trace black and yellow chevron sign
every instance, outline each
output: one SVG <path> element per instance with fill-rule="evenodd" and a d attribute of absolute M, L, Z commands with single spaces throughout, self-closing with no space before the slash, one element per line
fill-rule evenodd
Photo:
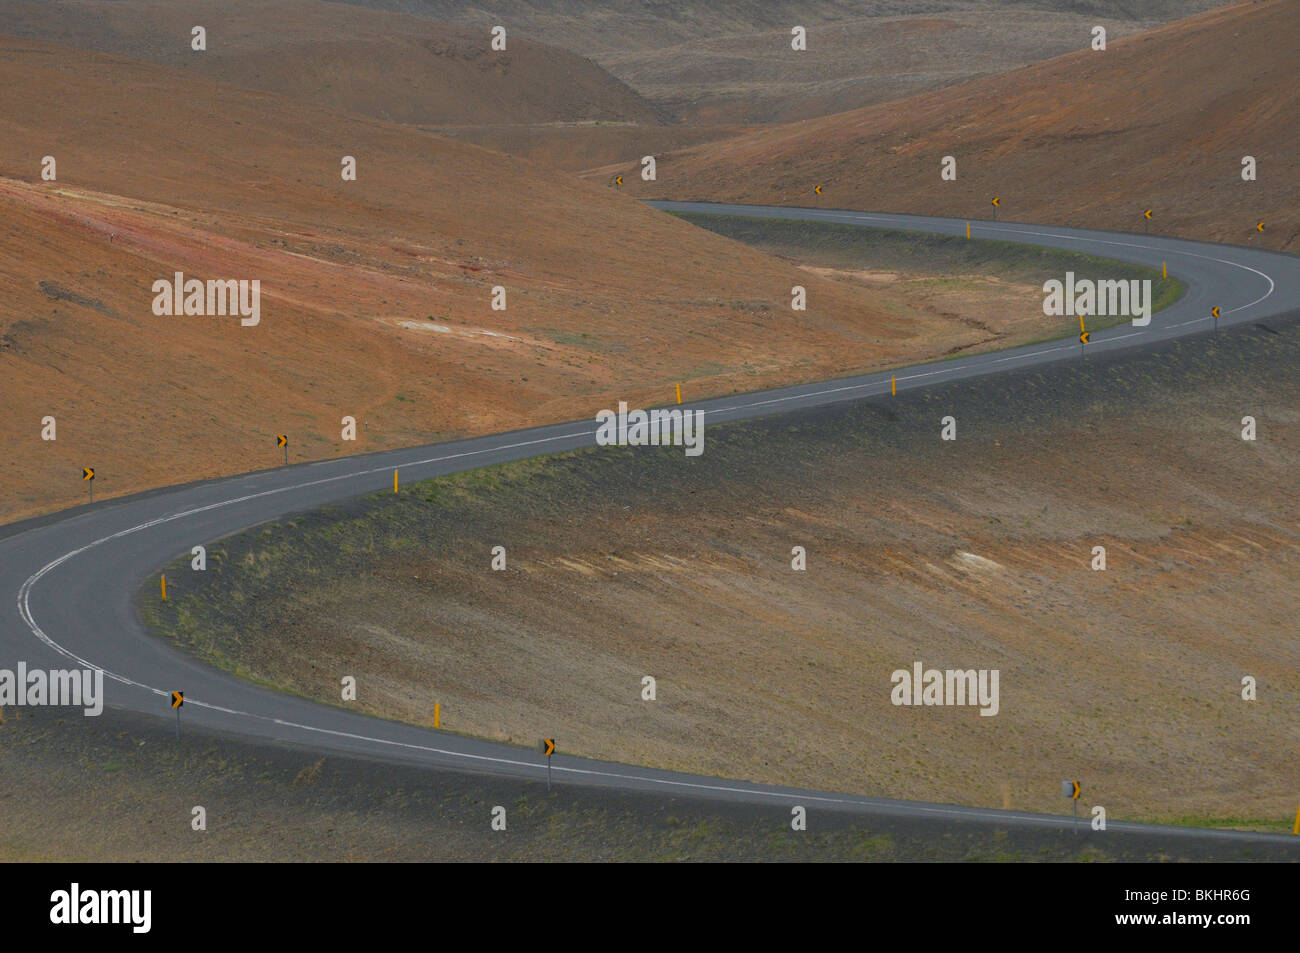
<path fill-rule="evenodd" d="M 1153 216 L 1153 209 L 1146 209 L 1143 214 L 1146 219 L 1150 220 Z"/>
<path fill-rule="evenodd" d="M 1078 781 L 1076 780 L 1072 782 L 1073 788 L 1072 799 L 1075 800 L 1079 799 L 1081 795 L 1081 789 Z"/>
<path fill-rule="evenodd" d="M 1265 223 L 1262 221 L 1258 222 L 1256 227 L 1259 232 L 1264 232 L 1265 228 Z"/>
<path fill-rule="evenodd" d="M 1000 197 L 994 197 L 991 204 L 995 207 L 1000 207 Z"/>
<path fill-rule="evenodd" d="M 1079 339 L 1082 344 L 1089 344 L 1090 332 L 1084 332 L 1079 335 Z"/>
<path fill-rule="evenodd" d="M 624 177 L 621 175 L 617 176 L 615 181 L 618 186 L 622 186 L 624 183 Z"/>
<path fill-rule="evenodd" d="M 176 709 L 183 706 L 184 702 L 184 697 L 183 692 L 177 691 L 173 691 L 171 694 L 171 708 Z"/>
<path fill-rule="evenodd" d="M 287 435 L 283 434 L 278 434 L 276 440 L 277 438 L 277 447 L 287 447 Z"/>
<path fill-rule="evenodd" d="M 1220 317 L 1220 308 L 1216 306 L 1216 307 L 1212 308 L 1212 316 L 1216 319 Z"/>
<path fill-rule="evenodd" d="M 83 467 L 83 481 L 93 480 L 95 476 L 95 469 Z"/>
<path fill-rule="evenodd" d="M 819 196 L 822 192 L 823 186 L 819 184 L 819 185 L 815 186 L 814 191 Z"/>
<path fill-rule="evenodd" d="M 555 740 L 547 738 L 549 739 L 543 739 L 541 746 L 543 754 L 549 757 L 553 755 L 555 751 Z"/>

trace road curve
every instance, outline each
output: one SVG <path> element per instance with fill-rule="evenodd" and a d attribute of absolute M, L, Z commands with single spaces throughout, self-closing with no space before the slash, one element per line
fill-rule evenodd
<path fill-rule="evenodd" d="M 106 705 L 170 717 L 167 698 L 171 689 L 185 690 L 184 722 L 214 733 L 309 746 L 320 750 L 532 779 L 546 776 L 539 752 L 383 720 L 265 689 L 209 668 L 149 635 L 135 616 L 132 599 L 145 580 L 177 555 L 266 521 L 388 487 L 396 467 L 408 483 L 478 467 L 594 445 L 594 419 L 448 443 L 302 464 L 117 499 L 0 530 L 0 590 L 11 595 L 0 611 L 0 668 L 101 668 L 105 673 Z M 1280 253 L 1167 238 L 1010 223 L 973 222 L 974 235 L 1075 250 L 1157 267 L 1163 260 L 1187 288 L 1185 296 L 1141 329 L 1122 324 L 1093 334 L 1090 353 L 1133 347 L 1210 329 L 1212 306 L 1221 307 L 1221 326 L 1258 321 L 1290 312 L 1300 300 L 1300 258 Z M 790 789 L 577 758 L 560 753 L 552 760 L 555 782 L 790 806 L 794 803 L 879 814 L 990 821 L 1006 826 L 1069 827 L 1071 818 Z M 888 393 L 893 375 L 900 391 L 1079 357 L 1079 344 L 1071 339 L 855 377 L 684 404 L 705 411 L 709 425 Z M 965 220 L 813 209 L 653 202 L 662 209 L 808 219 L 955 235 L 964 234 Z M 1111 822 L 1108 831 L 1138 831 L 1201 839 L 1288 840 L 1286 836 Z"/>

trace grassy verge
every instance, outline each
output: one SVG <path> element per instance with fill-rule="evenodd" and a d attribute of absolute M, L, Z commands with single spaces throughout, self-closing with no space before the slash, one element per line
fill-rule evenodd
<path fill-rule="evenodd" d="M 1153 314 L 1177 302 L 1186 288 L 1174 277 L 1164 278 L 1157 270 L 1102 257 L 1008 241 L 941 235 L 802 220 L 767 219 L 738 216 L 691 213 L 671 213 L 692 224 L 774 254 L 813 266 L 865 270 L 894 270 L 911 274 L 945 276 L 956 274 L 979 274 L 1038 286 L 1052 278 L 1063 280 L 1066 272 L 1071 270 L 1078 280 L 1151 280 Z M 1114 316 L 1094 316 L 1086 320 L 1091 331 L 1121 323 L 1126 319 Z"/>
<path fill-rule="evenodd" d="M 50 710 L 28 710 L 0 725 L 0 772 L 23 797 L 10 799 L 0 840 L 0 862 L 139 862 L 163 857 L 184 862 L 416 862 L 445 861 L 586 862 L 781 861 L 794 862 L 929 862 L 1286 861 L 1297 855 L 1290 846 L 1192 842 L 1163 835 L 1135 835 L 1117 839 L 1085 829 L 1081 834 L 898 816 L 863 816 L 813 809 L 809 831 L 793 833 L 785 806 L 730 805 L 695 799 L 557 785 L 550 793 L 538 782 L 330 756 L 308 749 L 215 737 L 195 728 L 177 745 L 166 721 L 112 709 L 101 719 L 62 719 Z M 194 833 L 188 824 L 191 803 L 215 806 L 207 832 Z M 508 832 L 492 831 L 488 812 L 494 804 L 507 807 Z"/>

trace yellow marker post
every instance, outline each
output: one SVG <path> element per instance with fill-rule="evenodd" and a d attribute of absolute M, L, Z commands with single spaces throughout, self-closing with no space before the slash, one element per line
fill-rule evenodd
<path fill-rule="evenodd" d="M 966 238 L 969 239 L 971 238 L 971 226 L 968 221 L 966 224 Z"/>
<path fill-rule="evenodd" d="M 393 483 L 394 487 L 394 493 L 398 493 L 398 471 L 396 468 L 394 471 L 394 479 Z"/>
<path fill-rule="evenodd" d="M 435 702 L 434 721 L 434 727 L 439 729 L 440 725 L 440 703 Z"/>
<path fill-rule="evenodd" d="M 1167 274 L 1167 262 L 1162 262 L 1162 278 L 1167 279 L 1168 275 Z"/>
<path fill-rule="evenodd" d="M 680 383 L 675 385 L 676 389 L 676 401 L 678 405 L 682 403 Z"/>
<path fill-rule="evenodd" d="M 891 395 L 896 395 L 896 377 L 891 376 Z"/>
<path fill-rule="evenodd" d="M 1300 835 L 1300 808 L 1298 808 L 1296 818 L 1295 824 L 1293 828 L 1293 835 Z"/>
<path fill-rule="evenodd" d="M 165 574 L 163 574 L 160 579 L 161 585 L 161 597 L 162 601 L 166 601 L 167 597 L 166 592 L 166 583 Z"/>

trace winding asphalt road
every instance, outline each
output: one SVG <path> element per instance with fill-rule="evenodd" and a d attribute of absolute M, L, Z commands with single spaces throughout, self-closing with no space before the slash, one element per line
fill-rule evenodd
<path fill-rule="evenodd" d="M 391 486 L 394 467 L 407 483 L 468 469 L 594 445 L 595 419 L 449 443 L 296 465 L 95 504 L 0 531 L 0 587 L 12 599 L 0 608 L 0 668 L 103 668 L 107 705 L 170 717 L 169 692 L 185 690 L 184 722 L 215 733 L 311 746 L 321 750 L 533 779 L 546 776 L 539 752 L 391 722 L 264 689 L 195 662 L 145 631 L 132 610 L 133 594 L 169 560 L 250 526 Z M 1165 238 L 1010 223 L 974 222 L 974 235 L 1092 253 L 1158 268 L 1163 260 L 1186 287 L 1185 297 L 1140 329 L 1126 324 L 1095 333 L 1089 346 L 1092 354 L 1207 331 L 1212 307 L 1221 307 L 1221 327 L 1266 319 L 1294 310 L 1300 300 L 1300 258 L 1266 251 Z M 786 816 L 792 803 L 872 813 L 997 822 L 1004 826 L 1069 827 L 1071 818 L 787 789 L 557 755 L 553 760 L 554 782 L 775 804 Z M 891 372 L 691 403 L 710 425 L 889 393 Z M 893 372 L 900 391 L 1079 357 L 1074 339 L 910 367 Z M 654 202 L 656 208 L 804 219 L 960 235 L 966 220 L 824 210 Z M 1143 831 L 1187 838 L 1286 839 L 1268 835 L 1110 822 L 1108 831 Z"/>

